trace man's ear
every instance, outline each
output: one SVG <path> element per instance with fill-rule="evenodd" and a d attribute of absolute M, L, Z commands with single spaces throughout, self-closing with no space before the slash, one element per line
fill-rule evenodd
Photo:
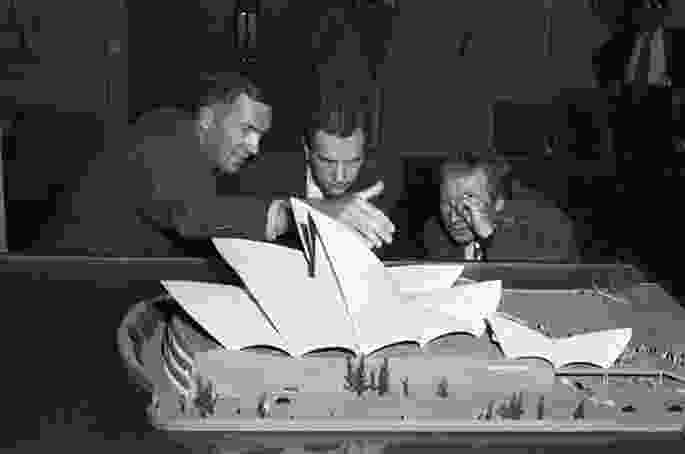
<path fill-rule="evenodd" d="M 307 163 L 311 163 L 313 159 L 312 154 L 312 150 L 309 144 L 309 141 L 303 135 L 303 139 L 302 141 L 305 151 L 305 160 Z"/>
<path fill-rule="evenodd" d="M 204 129 L 208 129 L 212 124 L 214 120 L 214 112 L 212 108 L 208 106 L 204 106 L 200 108 L 199 115 L 199 122 L 200 126 Z"/>
<path fill-rule="evenodd" d="M 310 154 L 311 153 L 309 145 L 308 140 L 305 134 L 304 133 L 301 137 L 301 142 L 305 151 L 305 154 L 308 159 Z"/>
<path fill-rule="evenodd" d="M 499 197 L 496 202 L 495 205 L 495 212 L 500 212 L 503 210 L 504 206 L 504 198 L 500 197 Z"/>
<path fill-rule="evenodd" d="M 355 135 L 359 141 L 362 148 L 365 148 L 367 143 L 367 139 L 366 134 L 363 128 L 359 127 L 354 132 Z"/>

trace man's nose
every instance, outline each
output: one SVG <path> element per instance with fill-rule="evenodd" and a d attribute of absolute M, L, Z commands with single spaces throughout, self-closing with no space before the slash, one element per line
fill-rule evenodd
<path fill-rule="evenodd" d="M 449 212 L 450 214 L 450 221 L 453 222 L 457 222 L 460 217 L 460 215 L 457 207 L 452 207 Z"/>
<path fill-rule="evenodd" d="M 247 149 L 249 153 L 253 154 L 257 154 L 259 150 L 259 144 L 260 138 L 257 133 L 251 132 L 253 133 L 248 134 L 245 140 L 245 144 Z"/>
<path fill-rule="evenodd" d="M 341 182 L 345 180 L 345 168 L 342 164 L 338 163 L 336 166 L 335 177 L 336 182 Z"/>

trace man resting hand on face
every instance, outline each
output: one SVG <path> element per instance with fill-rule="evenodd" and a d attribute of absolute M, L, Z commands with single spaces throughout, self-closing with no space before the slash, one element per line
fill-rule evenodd
<path fill-rule="evenodd" d="M 442 222 L 453 241 L 464 248 L 464 259 L 471 260 L 484 260 L 488 249 L 495 233 L 495 215 L 503 209 L 504 201 L 499 187 L 495 183 L 495 175 L 489 174 L 498 170 L 484 165 L 470 168 L 464 163 L 448 163 L 442 167 L 442 176 L 440 210 Z"/>
<path fill-rule="evenodd" d="M 467 155 L 442 163 L 440 175 L 440 206 L 439 215 L 429 219 L 424 226 L 423 242 L 427 258 L 463 260 L 547 260 L 557 262 L 575 262 L 578 258 L 570 222 L 564 214 L 550 203 L 544 205 L 538 200 L 507 200 L 505 206 L 505 190 L 509 169 L 505 162 L 492 154 L 481 156 Z"/>

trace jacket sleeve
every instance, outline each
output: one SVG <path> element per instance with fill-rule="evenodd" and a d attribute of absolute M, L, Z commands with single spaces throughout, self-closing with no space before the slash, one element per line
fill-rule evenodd
<path fill-rule="evenodd" d="M 184 238 L 201 238 L 225 236 L 239 236 L 261 241 L 266 240 L 267 212 L 271 202 L 270 197 L 261 197 L 254 195 L 217 196 L 214 178 L 204 158 L 191 155 L 200 152 L 191 142 L 185 143 L 174 137 L 147 137 L 136 145 L 135 155 L 141 172 L 145 194 L 141 194 L 139 214 L 146 222 L 154 223 L 161 229 L 174 229 Z"/>
<path fill-rule="evenodd" d="M 424 225 L 423 238 L 423 244 L 426 259 L 450 259 L 460 261 L 464 260 L 464 248 L 454 244 L 440 226 L 438 219 L 433 217 L 428 219 Z"/>
<path fill-rule="evenodd" d="M 359 182 L 353 186 L 355 191 L 363 190 L 375 184 L 379 181 L 383 181 L 384 187 L 383 192 L 378 196 L 370 199 L 370 202 L 379 209 L 387 216 L 391 217 L 398 204 L 398 202 L 402 195 L 403 183 L 403 174 L 402 161 L 397 157 L 388 158 L 383 155 L 384 149 L 373 150 L 373 155 L 365 162 L 360 175 Z"/>
<path fill-rule="evenodd" d="M 573 264 L 580 263 L 581 256 L 578 243 L 576 239 L 574 224 L 572 220 L 560 209 L 555 209 L 556 213 L 556 218 L 551 218 L 550 224 L 544 223 L 544 232 L 551 237 L 551 244 L 553 248 L 559 255 L 561 259 Z"/>

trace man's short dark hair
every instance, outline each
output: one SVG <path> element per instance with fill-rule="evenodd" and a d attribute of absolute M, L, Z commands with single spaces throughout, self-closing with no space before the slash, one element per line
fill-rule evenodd
<path fill-rule="evenodd" d="M 505 197 L 509 190 L 510 172 L 511 168 L 504 158 L 496 154 L 494 150 L 489 150 L 484 153 L 473 153 L 469 152 L 461 153 L 456 156 L 443 161 L 439 169 L 439 180 L 441 184 L 449 177 L 457 178 L 473 175 L 476 171 L 481 170 L 485 172 L 488 183 L 488 192 L 493 201 L 501 197 Z"/>
<path fill-rule="evenodd" d="M 221 73 L 202 74 L 199 79 L 197 89 L 194 98 L 189 104 L 192 111 L 195 115 L 203 107 L 211 106 L 217 103 L 233 103 L 238 96 L 245 94 L 253 100 L 263 102 L 261 90 L 249 79 L 247 75 L 237 72 L 225 72 Z"/>
<path fill-rule="evenodd" d="M 357 129 L 361 129 L 366 137 L 367 103 L 368 98 L 364 95 L 352 94 L 338 86 L 338 89 L 320 96 L 319 101 L 309 118 L 304 133 L 308 147 L 312 149 L 314 136 L 319 131 L 342 138 L 351 137 Z"/>

